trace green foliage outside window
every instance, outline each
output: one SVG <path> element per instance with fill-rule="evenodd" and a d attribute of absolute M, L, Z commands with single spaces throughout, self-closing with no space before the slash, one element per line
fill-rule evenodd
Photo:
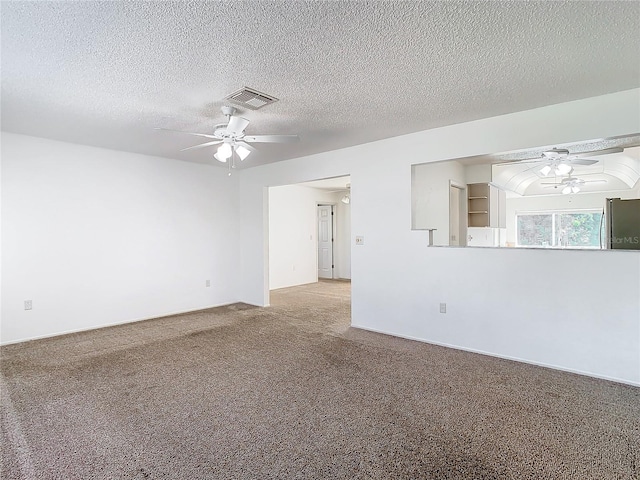
<path fill-rule="evenodd" d="M 548 214 L 541 214 L 537 215 L 518 215 L 517 220 L 518 246 L 551 246 L 553 237 L 552 222 L 552 215 Z"/>
<path fill-rule="evenodd" d="M 517 246 L 542 247 L 585 248 L 599 248 L 601 233 L 601 212 L 558 212 L 523 214 L 517 214 Z"/>

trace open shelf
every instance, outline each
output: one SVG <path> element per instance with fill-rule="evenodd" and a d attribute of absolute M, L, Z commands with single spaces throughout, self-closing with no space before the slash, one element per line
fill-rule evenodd
<path fill-rule="evenodd" d="M 467 185 L 467 218 L 469 227 L 480 227 L 505 228 L 506 220 L 504 207 L 505 201 L 505 193 L 490 183 L 475 183 Z"/>

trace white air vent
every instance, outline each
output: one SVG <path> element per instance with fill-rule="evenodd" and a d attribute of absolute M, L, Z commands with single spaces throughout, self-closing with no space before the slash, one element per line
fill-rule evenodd
<path fill-rule="evenodd" d="M 259 109 L 278 100 L 277 98 L 270 96 L 247 87 L 245 87 L 237 91 L 226 97 L 227 100 L 247 108 L 254 110 Z"/>

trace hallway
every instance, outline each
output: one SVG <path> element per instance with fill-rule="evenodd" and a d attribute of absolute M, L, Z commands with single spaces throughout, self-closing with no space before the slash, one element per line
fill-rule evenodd
<path fill-rule="evenodd" d="M 273 290 L 270 293 L 270 311 L 302 320 L 308 324 L 312 324 L 323 330 L 327 329 L 335 333 L 343 333 L 349 328 L 351 321 L 351 282 L 343 280 L 327 280 L 321 279 L 315 283 Z"/>

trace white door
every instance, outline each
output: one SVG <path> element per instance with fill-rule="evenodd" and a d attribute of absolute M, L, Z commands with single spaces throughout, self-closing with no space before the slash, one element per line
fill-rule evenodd
<path fill-rule="evenodd" d="M 333 278 L 333 207 L 329 205 L 318 205 L 318 278 Z"/>

